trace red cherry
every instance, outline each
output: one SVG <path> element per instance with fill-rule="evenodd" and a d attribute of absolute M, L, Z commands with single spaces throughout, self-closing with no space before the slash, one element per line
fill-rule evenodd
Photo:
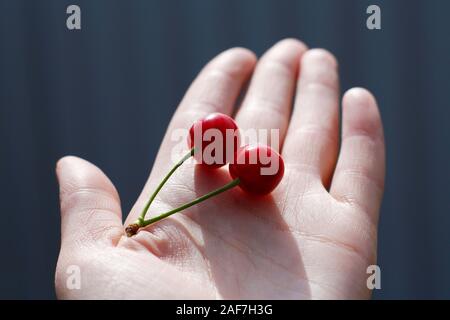
<path fill-rule="evenodd" d="M 219 168 L 232 160 L 239 146 L 239 135 L 238 128 L 234 120 L 230 117 L 224 114 L 218 113 L 212 113 L 206 117 L 195 122 L 190 129 L 188 139 L 188 144 L 190 148 L 196 147 L 195 148 L 194 158 L 200 163 L 212 168 Z"/>
<path fill-rule="evenodd" d="M 280 154 L 268 146 L 264 145 L 247 145 L 240 149 L 237 153 L 233 163 L 230 163 L 229 172 L 233 179 L 239 178 L 240 180 L 239 186 L 245 191 L 253 194 L 264 195 L 269 193 L 275 189 L 282 179 L 284 172 L 284 162 Z"/>

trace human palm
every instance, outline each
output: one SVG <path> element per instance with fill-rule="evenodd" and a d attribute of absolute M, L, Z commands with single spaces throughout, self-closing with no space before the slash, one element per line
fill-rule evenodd
<path fill-rule="evenodd" d="M 94 165 L 75 157 L 66 157 L 58 162 L 57 171 L 60 187 L 62 226 L 61 250 L 56 273 L 56 289 L 59 298 L 175 299 L 180 298 L 232 299 L 251 298 L 366 298 L 371 296 L 366 284 L 368 266 L 375 263 L 378 213 L 383 189 L 384 173 L 384 146 L 381 122 L 376 102 L 368 91 L 358 88 L 349 90 L 343 97 L 342 137 L 339 139 L 339 87 L 336 61 L 330 53 L 320 49 L 308 50 L 299 40 L 287 39 L 276 44 L 257 63 L 253 54 L 242 48 L 230 49 L 214 59 L 203 69 L 186 94 L 171 122 L 144 190 L 126 220 L 125 224 L 135 221 L 152 191 L 172 166 L 171 153 L 175 145 L 171 135 L 175 129 L 188 128 L 196 120 L 212 112 L 232 113 L 237 99 L 250 77 L 251 81 L 235 117 L 240 129 L 279 129 L 282 153 L 286 168 L 282 182 L 269 196 L 253 197 L 235 188 L 143 229 L 131 239 L 125 236 L 118 194 L 109 179 Z M 182 165 L 169 180 L 151 206 L 146 217 L 172 209 L 231 181 L 226 168 L 212 171 L 190 162 Z M 81 273 L 81 289 L 67 288 L 68 267 L 77 265 Z"/>

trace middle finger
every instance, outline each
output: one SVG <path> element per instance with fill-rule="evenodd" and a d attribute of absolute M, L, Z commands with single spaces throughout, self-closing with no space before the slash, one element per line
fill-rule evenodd
<path fill-rule="evenodd" d="M 270 145 L 270 130 L 275 129 L 279 130 L 279 141 L 276 143 L 272 140 L 272 146 L 280 148 L 286 132 L 288 125 L 296 83 L 300 60 L 302 55 L 307 49 L 303 43 L 294 39 L 286 39 L 277 43 L 265 53 L 258 63 L 252 79 L 247 93 L 239 110 L 236 115 L 236 120 L 240 128 L 244 132 L 249 129 L 254 130 L 264 129 L 268 130 L 267 141 Z"/>

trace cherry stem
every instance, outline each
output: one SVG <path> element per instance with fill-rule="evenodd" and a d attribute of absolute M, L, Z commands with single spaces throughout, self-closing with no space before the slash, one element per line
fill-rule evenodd
<path fill-rule="evenodd" d="M 159 192 L 167 181 L 176 170 L 188 159 L 192 156 L 194 155 L 194 149 L 196 148 L 192 148 L 179 162 L 175 164 L 175 165 L 164 178 L 157 187 L 147 202 L 140 215 L 138 219 L 137 223 L 141 226 L 144 221 L 147 211 Z"/>
<path fill-rule="evenodd" d="M 240 179 L 238 178 L 234 180 L 221 187 L 202 196 L 197 198 L 192 201 L 174 209 L 159 215 L 153 218 L 143 221 L 139 221 L 139 226 L 144 227 L 154 223 L 167 217 L 178 212 L 188 208 L 204 201 L 212 197 L 231 189 L 236 186 L 240 184 Z"/>

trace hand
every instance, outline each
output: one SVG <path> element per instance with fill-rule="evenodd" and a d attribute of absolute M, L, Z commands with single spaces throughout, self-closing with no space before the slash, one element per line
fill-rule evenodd
<path fill-rule="evenodd" d="M 171 122 L 146 185 L 126 220 L 126 225 L 136 220 L 149 196 L 172 165 L 171 152 L 176 142 L 171 140 L 171 131 L 180 128 L 189 128 L 194 121 L 212 112 L 232 113 L 237 97 L 253 73 L 249 87 L 235 118 L 241 129 L 279 129 L 286 169 L 283 181 L 271 195 L 263 198 L 252 198 L 236 188 L 147 227 L 130 239 L 125 236 L 119 197 L 112 183 L 97 167 L 77 157 L 65 157 L 58 162 L 57 171 L 60 187 L 62 226 L 62 244 L 56 272 L 56 289 L 59 298 L 139 298 L 160 299 L 183 298 L 221 298 L 230 299 L 253 298 L 369 298 L 366 269 L 376 262 L 377 223 L 384 182 L 384 147 L 382 125 L 375 100 L 369 92 L 360 88 L 351 89 L 344 95 L 342 103 L 342 136 L 339 138 L 339 91 L 337 62 L 331 54 L 321 49 L 308 50 L 300 41 L 288 39 L 278 43 L 264 54 L 257 64 L 255 56 L 246 49 L 236 48 L 224 52 L 211 61 L 200 73 L 183 99 Z M 207 173 L 192 162 L 180 167 L 160 192 L 146 217 L 174 208 L 230 181 L 226 168 Z M 67 289 L 67 269 L 71 264 L 80 267 L 81 290 Z"/>

